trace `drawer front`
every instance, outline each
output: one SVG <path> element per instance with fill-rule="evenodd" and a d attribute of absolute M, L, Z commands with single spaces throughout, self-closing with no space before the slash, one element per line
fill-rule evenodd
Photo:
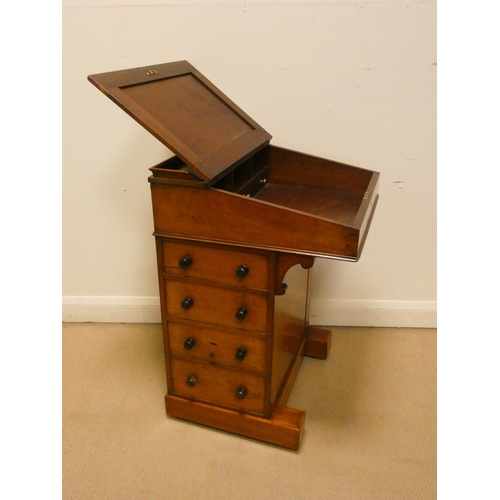
<path fill-rule="evenodd" d="M 250 411 L 262 414 L 264 410 L 264 378 L 257 376 L 184 360 L 171 358 L 172 388 L 175 393 L 184 396 L 227 406 L 240 410 Z"/>
<path fill-rule="evenodd" d="M 267 302 L 267 296 L 213 287 L 185 282 L 166 281 L 166 291 L 167 313 L 169 315 L 202 322 L 253 331 L 266 332 Z"/>
<path fill-rule="evenodd" d="M 169 322 L 168 327 L 169 348 L 171 352 L 182 354 L 193 359 L 197 358 L 219 365 L 227 365 L 235 367 L 264 372 L 265 368 L 265 356 L 266 342 L 264 336 L 252 336 L 245 334 L 224 332 L 214 329 L 189 325 L 181 323 Z"/>
<path fill-rule="evenodd" d="M 164 271 L 169 274 L 207 279 L 230 284 L 266 290 L 268 286 L 268 258 L 263 255 L 206 246 L 201 246 L 190 243 L 165 241 L 163 245 L 163 255 Z"/>

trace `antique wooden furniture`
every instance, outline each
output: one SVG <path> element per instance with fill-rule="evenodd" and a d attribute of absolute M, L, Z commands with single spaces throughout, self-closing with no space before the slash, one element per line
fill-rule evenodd
<path fill-rule="evenodd" d="M 151 168 L 150 176 L 167 378 L 166 410 L 169 415 L 298 450 L 306 412 L 287 407 L 286 403 L 304 355 L 325 359 L 329 350 L 331 332 L 308 324 L 310 287 L 309 270 L 318 256 L 355 262 L 359 258 L 377 202 L 378 173 L 288 150 L 270 144 L 271 136 L 186 61 L 89 76 L 89 80 L 172 151 L 176 155 Z"/>

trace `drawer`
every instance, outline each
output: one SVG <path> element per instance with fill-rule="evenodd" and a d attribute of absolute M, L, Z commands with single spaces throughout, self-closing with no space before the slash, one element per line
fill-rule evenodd
<path fill-rule="evenodd" d="M 172 382 L 172 389 L 176 394 L 238 409 L 263 414 L 264 410 L 264 378 L 259 376 L 212 366 L 205 364 L 175 358 L 171 358 Z"/>
<path fill-rule="evenodd" d="M 216 329 L 194 326 L 182 323 L 168 322 L 168 334 L 170 351 L 194 358 L 202 359 L 218 365 L 227 365 L 239 368 L 264 372 L 265 366 L 266 341 L 264 336 L 253 336 L 246 334 L 223 332 Z"/>
<path fill-rule="evenodd" d="M 164 271 L 169 274 L 207 279 L 224 283 L 266 290 L 268 286 L 268 261 L 267 256 L 259 254 L 208 246 L 202 246 L 187 242 L 177 242 L 163 241 L 163 257 Z"/>
<path fill-rule="evenodd" d="M 266 332 L 267 308 L 267 296 L 214 287 L 186 282 L 166 281 L 166 292 L 167 314 L 169 315 L 202 322 L 253 331 Z"/>

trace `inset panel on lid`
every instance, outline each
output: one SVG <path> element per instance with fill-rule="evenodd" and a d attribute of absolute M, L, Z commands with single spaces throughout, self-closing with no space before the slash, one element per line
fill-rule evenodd
<path fill-rule="evenodd" d="M 186 61 L 170 63 L 94 75 L 90 75 L 88 79 L 119 106 L 176 154 L 201 178 L 210 183 L 214 182 L 239 162 L 269 142 L 271 136 L 225 95 L 190 64 Z"/>

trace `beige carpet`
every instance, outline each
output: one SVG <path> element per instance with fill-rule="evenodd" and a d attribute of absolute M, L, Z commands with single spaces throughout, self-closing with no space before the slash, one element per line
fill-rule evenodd
<path fill-rule="evenodd" d="M 63 324 L 63 499 L 170 499 L 175 500 L 250 499 L 427 500 L 436 498 L 436 329 L 334 328 L 330 356 L 326 361 L 305 358 L 288 405 L 307 411 L 305 431 L 300 451 L 296 452 L 166 417 L 164 406 L 166 387 L 160 325 L 114 324 Z"/>

